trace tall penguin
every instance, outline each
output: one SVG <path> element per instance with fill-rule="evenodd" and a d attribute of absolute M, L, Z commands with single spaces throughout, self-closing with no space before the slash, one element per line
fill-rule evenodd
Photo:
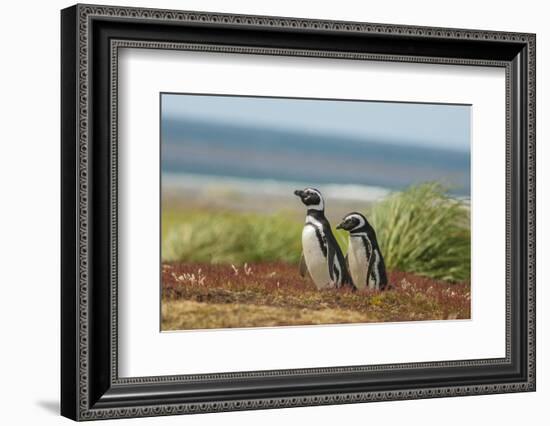
<path fill-rule="evenodd" d="M 300 274 L 305 277 L 306 268 L 318 289 L 337 288 L 344 286 L 354 287 L 347 269 L 344 257 L 331 229 L 330 225 L 324 214 L 324 201 L 320 192 L 312 187 L 294 192 L 307 208 L 306 220 L 302 233 L 302 242 L 303 252 L 300 264 Z"/>
<path fill-rule="evenodd" d="M 378 244 L 375 231 L 363 214 L 354 212 L 347 215 L 337 227 L 337 229 L 343 229 L 349 231 L 349 239 L 348 252 L 346 258 L 348 265 L 350 274 L 356 287 L 359 289 L 369 288 L 383 290 L 387 285 L 387 275 L 384 260 Z"/>

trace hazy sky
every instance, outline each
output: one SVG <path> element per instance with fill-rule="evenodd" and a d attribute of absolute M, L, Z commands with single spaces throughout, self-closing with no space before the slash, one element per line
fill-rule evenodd
<path fill-rule="evenodd" d="M 359 139 L 385 141 L 393 144 L 430 147 L 466 152 L 470 151 L 470 119 L 471 107 L 467 105 L 458 105 L 348 101 L 302 100 L 283 98 L 263 98 L 224 96 L 191 96 L 172 94 L 162 94 L 162 112 L 164 118 L 185 118 L 237 125 L 295 130 L 310 133 L 336 134 Z"/>

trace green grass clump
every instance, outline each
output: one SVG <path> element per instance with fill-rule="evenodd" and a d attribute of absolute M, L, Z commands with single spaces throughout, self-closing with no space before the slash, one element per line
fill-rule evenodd
<path fill-rule="evenodd" d="M 411 272 L 433 278 L 449 281 L 461 281 L 470 279 L 470 208 L 460 201 L 448 196 L 444 187 L 436 183 L 430 183 L 412 187 L 402 192 L 395 194 L 375 205 L 367 216 L 376 231 L 380 246 L 388 269 Z"/>
<path fill-rule="evenodd" d="M 242 264 L 246 262 L 279 261 L 290 263 L 298 263 L 301 251 L 301 234 L 302 224 L 281 214 L 267 215 L 209 211 L 205 214 L 196 213 L 180 215 L 178 219 L 177 213 L 171 213 L 163 218 L 162 260 L 167 261 L 180 261 Z"/>

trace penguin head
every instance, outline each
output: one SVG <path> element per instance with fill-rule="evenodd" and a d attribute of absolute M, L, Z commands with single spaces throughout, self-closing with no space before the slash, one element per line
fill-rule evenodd
<path fill-rule="evenodd" d="M 324 210 L 324 201 L 321 193 L 317 189 L 311 188 L 306 188 L 303 190 L 297 190 L 293 193 L 298 196 L 301 200 L 309 209 L 316 210 Z"/>
<path fill-rule="evenodd" d="M 353 212 L 348 214 L 344 217 L 342 221 L 336 228 L 345 230 L 351 232 L 358 230 L 364 227 L 368 222 L 363 214 L 355 212 Z"/>

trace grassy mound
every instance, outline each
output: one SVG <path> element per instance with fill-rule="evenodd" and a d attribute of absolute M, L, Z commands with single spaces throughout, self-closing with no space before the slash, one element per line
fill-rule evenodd
<path fill-rule="evenodd" d="M 401 193 L 397 193 L 374 206 L 368 217 L 376 231 L 386 263 L 387 268 L 411 272 L 437 279 L 452 281 L 461 281 L 470 279 L 470 217 L 469 208 L 459 201 L 448 196 L 442 186 L 437 184 L 427 184 L 413 187 Z"/>

